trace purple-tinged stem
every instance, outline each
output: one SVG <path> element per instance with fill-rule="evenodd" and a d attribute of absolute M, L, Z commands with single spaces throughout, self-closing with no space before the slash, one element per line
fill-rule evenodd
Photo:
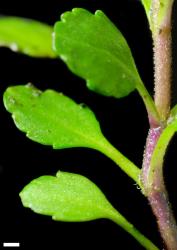
<path fill-rule="evenodd" d="M 142 176 L 142 180 L 143 186 L 145 190 L 145 193 L 147 193 L 148 183 L 148 179 L 150 172 L 150 164 L 152 155 L 158 140 L 161 134 L 162 130 L 162 128 L 160 127 L 154 127 L 150 128 L 146 141 L 146 145 L 144 153 L 143 161 Z"/>
<path fill-rule="evenodd" d="M 163 177 L 163 173 L 161 173 L 160 169 L 162 169 L 161 167 L 156 171 L 154 180 L 151 191 L 148 195 L 148 199 L 153 211 L 154 215 L 156 216 L 159 229 L 161 235 L 168 250 L 177 250 L 177 231 L 176 222 L 173 213 L 166 190 L 164 183 Z"/>
<path fill-rule="evenodd" d="M 155 128 L 151 128 L 147 138 L 145 151 L 144 156 L 142 175 L 142 181 L 144 189 L 143 192 L 147 197 L 152 209 L 154 214 L 156 217 L 159 230 L 166 246 L 168 250 L 177 250 L 177 228 L 174 216 L 171 207 L 166 189 L 164 184 L 162 163 L 163 165 L 163 159 L 159 162 L 160 166 L 156 166 L 151 185 L 149 185 L 149 177 L 151 165 L 151 161 L 152 155 L 157 144 L 159 138 L 163 130 L 160 126 Z"/>
<path fill-rule="evenodd" d="M 157 110 L 161 117 L 161 119 L 165 121 L 168 117 L 170 109 L 171 97 L 171 79 L 172 63 L 171 36 L 171 19 L 172 7 L 172 3 L 171 3 L 164 19 L 161 24 L 158 28 L 156 32 L 153 36 L 154 48 L 154 65 L 155 87 L 155 93 L 154 97 L 155 103 Z M 156 26 L 157 11 L 155 8 L 154 13 L 154 22 Z M 156 2 L 161 2 L 158 0 L 154 0 L 154 6 L 156 6 Z"/>
<path fill-rule="evenodd" d="M 152 0 L 152 12 L 154 32 L 153 31 L 154 53 L 154 59 L 155 91 L 154 98 L 156 107 L 161 120 L 158 125 L 154 123 L 153 119 L 149 119 L 150 124 L 150 128 L 146 143 L 145 151 L 143 161 L 143 165 L 141 179 L 143 190 L 142 190 L 147 197 L 157 221 L 158 227 L 167 250 L 177 250 L 177 228 L 175 219 L 173 214 L 164 182 L 163 173 L 163 160 L 167 145 L 168 145 L 170 138 L 166 143 L 163 154 L 158 155 L 154 158 L 153 154 L 160 139 L 163 131 L 165 129 L 170 110 L 171 94 L 171 73 L 172 69 L 171 44 L 171 17 L 173 0 L 168 0 L 165 4 L 169 3 L 162 21 L 159 23 L 158 15 L 161 7 L 161 2 L 158 0 Z"/>

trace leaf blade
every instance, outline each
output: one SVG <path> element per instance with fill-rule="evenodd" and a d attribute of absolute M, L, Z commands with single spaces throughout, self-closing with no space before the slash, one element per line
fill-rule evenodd
<path fill-rule="evenodd" d="M 94 15 L 84 9 L 74 9 L 65 13 L 61 17 L 61 21 L 56 23 L 54 29 L 54 48 L 56 52 L 67 65 L 72 72 L 86 80 L 89 89 L 106 96 L 110 96 L 118 98 L 123 97 L 129 94 L 134 90 L 137 89 L 145 104 L 148 114 L 152 116 L 155 121 L 159 121 L 159 116 L 154 103 L 152 99 L 141 80 L 137 70 L 130 50 L 126 41 L 120 32 L 102 11 L 96 11 Z"/>
<path fill-rule="evenodd" d="M 152 0 L 141 0 L 142 3 L 144 7 L 147 17 L 150 23 L 151 8 Z"/>
<path fill-rule="evenodd" d="M 27 137 L 36 142 L 46 145 L 53 146 L 54 149 L 59 149 L 75 147 L 85 147 L 95 149 L 104 154 L 111 159 L 128 175 L 140 186 L 139 175 L 141 170 L 110 144 L 106 138 L 102 134 L 99 123 L 96 119 L 94 114 L 90 109 L 85 106 L 76 104 L 74 101 L 60 93 L 50 90 L 42 92 L 30 84 L 23 86 L 18 86 L 10 87 L 5 91 L 3 99 L 4 99 L 4 104 L 6 108 L 12 115 L 12 117 L 17 127 L 22 131 L 26 133 Z"/>
<path fill-rule="evenodd" d="M 34 212 L 38 213 L 51 216 L 54 220 L 67 221 L 86 221 L 101 218 L 107 217 L 108 211 L 112 211 L 112 207 L 109 203 L 106 198 L 97 186 L 85 177 L 80 175 L 64 172 L 59 171 L 56 177 L 50 176 L 43 176 L 33 181 L 24 188 L 20 194 L 22 202 L 25 207 L 30 207 Z"/>
<path fill-rule="evenodd" d="M 20 196 L 22 202 L 25 207 L 30 208 L 35 212 L 41 214 L 51 216 L 55 220 L 60 221 L 75 222 L 79 222 L 88 221 L 96 219 L 105 218 L 113 221 L 121 227 L 131 235 L 143 246 L 148 249 L 155 250 L 159 250 L 156 246 L 142 234 L 129 222 L 116 210 L 113 207 L 99 188 L 95 184 L 85 177 L 80 175 L 71 173 L 63 172 L 59 171 L 55 177 L 51 176 L 43 176 L 38 178 L 34 180 L 30 183 L 21 191 Z"/>
<path fill-rule="evenodd" d="M 0 20 L 0 46 L 7 47 L 16 52 L 20 52 L 33 57 L 48 57 L 55 58 L 56 56 L 53 50 L 52 49 L 52 36 L 53 28 L 50 26 L 41 22 L 30 19 L 8 16 L 10 17 L 1 17 Z"/>
<path fill-rule="evenodd" d="M 124 38 L 120 32 L 106 16 L 102 11 L 96 11 L 94 15 L 83 9 L 73 9 L 72 12 L 66 12 L 61 17 L 61 21 L 57 22 L 54 28 L 54 48 L 56 52 L 67 65 L 72 72 L 86 80 L 88 88 L 98 93 L 108 96 L 113 96 L 117 98 L 123 97 L 127 95 L 135 89 L 137 84 L 141 82 L 130 50 Z"/>
<path fill-rule="evenodd" d="M 31 85 L 22 86 L 9 87 L 4 94 L 4 101 L 6 109 L 13 114 L 13 118 L 17 127 L 21 130 L 26 133 L 29 138 L 45 145 L 51 145 L 56 149 L 72 147 L 89 147 L 93 148 L 97 145 L 96 141 L 103 142 L 103 145 L 106 141 L 101 132 L 99 124 L 93 112 L 88 107 L 76 104 L 74 101 L 60 93 L 60 94 L 52 90 L 49 90 L 42 92 Z"/>

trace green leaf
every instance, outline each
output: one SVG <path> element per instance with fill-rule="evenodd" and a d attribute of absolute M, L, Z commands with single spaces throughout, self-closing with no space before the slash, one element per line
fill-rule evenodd
<path fill-rule="evenodd" d="M 171 121 L 176 119 L 177 117 L 177 105 L 176 105 L 171 109 L 170 116 L 169 120 Z"/>
<path fill-rule="evenodd" d="M 146 14 L 149 21 L 150 23 L 151 11 L 151 4 L 152 0 L 141 0 L 143 5 L 145 9 Z"/>
<path fill-rule="evenodd" d="M 24 207 L 30 207 L 34 212 L 46 215 L 50 215 L 54 220 L 67 221 L 86 221 L 95 219 L 99 218 L 103 218 L 107 217 L 109 213 L 112 213 L 113 208 L 109 203 L 106 198 L 96 185 L 89 180 L 87 178 L 77 174 L 68 173 L 59 171 L 56 177 L 50 176 L 43 176 L 35 180 L 28 184 L 20 194 Z"/>
<path fill-rule="evenodd" d="M 148 14 L 149 14 L 150 9 L 152 0 L 142 0 L 142 5 L 143 3 L 144 7 Z"/>
<path fill-rule="evenodd" d="M 13 114 L 13 118 L 17 127 L 26 133 L 29 138 L 44 145 L 52 145 L 55 149 L 73 147 L 89 147 L 94 148 L 97 141 L 105 143 L 105 140 L 101 132 L 99 124 L 93 112 L 86 106 L 76 104 L 73 100 L 62 94 L 52 90 L 49 90 L 42 92 L 30 84 L 30 85 L 23 86 L 9 87 L 5 93 L 4 98 L 4 102 L 7 110 Z"/>
<path fill-rule="evenodd" d="M 110 144 L 102 134 L 100 128 L 99 124 L 95 117 L 94 113 L 86 106 L 76 104 L 74 101 L 67 97 L 52 90 L 48 90 L 42 93 L 42 92 L 31 85 L 27 85 L 25 86 L 21 86 L 9 87 L 4 94 L 4 103 L 7 110 L 12 113 L 12 116 L 17 127 L 26 133 L 29 138 L 44 145 L 50 145 L 54 147 L 52 148 L 59 149 L 73 147 L 86 147 L 96 149 L 109 157 L 127 174 L 132 178 L 140 185 L 139 175 L 141 170 L 137 167 L 123 155 Z"/>
<path fill-rule="evenodd" d="M 61 20 L 55 24 L 54 31 L 54 48 L 56 52 L 68 66 L 72 72 L 86 80 L 88 88 L 98 93 L 108 96 L 112 96 L 118 98 L 126 96 L 136 88 L 144 102 L 148 113 L 155 121 L 159 122 L 159 116 L 154 103 L 152 99 L 141 80 L 138 73 L 130 50 L 126 41 L 118 29 L 114 25 L 105 15 L 102 11 L 99 10 L 92 14 L 88 11 L 83 9 L 74 9 L 70 12 L 66 12 L 61 16 Z"/>
<path fill-rule="evenodd" d="M 0 46 L 4 46 L 9 48 L 14 51 L 20 52 L 30 56 L 37 57 L 51 57 L 51 58 L 55 57 L 55 53 L 52 49 L 52 34 L 53 30 L 52 27 L 46 24 L 36 21 L 28 19 L 15 17 L 1 17 L 0 20 Z"/>
<path fill-rule="evenodd" d="M 127 95 L 135 89 L 141 82 L 140 78 L 138 73 L 130 50 L 126 41 L 120 32 L 106 16 L 103 12 L 99 10 L 92 14 L 88 11 L 84 9 L 77 8 L 63 14 L 60 21 L 55 24 L 54 31 L 54 48 L 56 52 L 68 66 L 72 72 L 86 80 L 88 88 L 96 92 L 107 96 L 111 96 L 119 98 Z"/>
<path fill-rule="evenodd" d="M 158 248 L 150 241 L 143 235 L 131 224 L 117 211 L 113 207 L 108 201 L 104 195 L 98 187 L 88 179 L 81 175 L 64 172 L 59 171 L 56 177 L 50 176 L 43 176 L 39 178 L 34 180 L 25 187 L 20 194 L 21 199 L 24 206 L 30 208 L 35 212 L 41 214 L 51 216 L 54 220 L 61 221 L 79 222 L 92 220 L 102 218 L 106 218 L 112 220 L 120 226 L 130 234 L 143 246 L 150 250 L 157 250 Z"/>

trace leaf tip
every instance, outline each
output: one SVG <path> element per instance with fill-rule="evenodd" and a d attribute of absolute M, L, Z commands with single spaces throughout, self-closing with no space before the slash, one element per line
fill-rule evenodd
<path fill-rule="evenodd" d="M 88 14 L 86 15 L 91 14 L 89 11 L 83 8 L 73 8 L 72 11 L 72 13 L 77 14 Z"/>
<path fill-rule="evenodd" d="M 71 12 L 69 11 L 64 12 L 62 15 L 61 13 L 60 20 L 64 23 L 65 23 L 70 15 L 71 15 Z M 56 23 L 56 24 L 57 25 L 59 22 Z"/>
<path fill-rule="evenodd" d="M 102 16 L 101 17 L 104 15 L 103 11 L 99 10 L 96 10 L 95 12 L 95 16 L 100 16 L 98 17 Z"/>
<path fill-rule="evenodd" d="M 26 191 L 28 187 L 29 186 L 25 186 L 21 191 L 19 194 L 19 196 L 24 207 L 28 207 L 29 206 L 26 202 Z"/>
<path fill-rule="evenodd" d="M 62 14 L 60 18 L 63 23 L 66 23 L 72 16 L 85 15 L 83 14 L 88 15 L 92 15 L 90 12 L 85 9 L 81 8 L 74 8 L 70 11 L 67 11 Z"/>
<path fill-rule="evenodd" d="M 63 171 L 59 170 L 58 170 L 56 174 L 57 179 L 58 178 L 62 175 L 61 174 L 65 173 Z"/>
<path fill-rule="evenodd" d="M 72 11 L 72 13 L 77 14 L 80 12 L 82 12 L 83 9 L 81 8 L 73 8 Z"/>
<path fill-rule="evenodd" d="M 8 87 L 4 93 L 3 96 L 3 102 L 5 107 L 7 111 L 10 111 L 11 108 L 10 107 L 16 103 L 14 102 L 16 102 L 14 97 L 13 96 L 13 87 Z"/>

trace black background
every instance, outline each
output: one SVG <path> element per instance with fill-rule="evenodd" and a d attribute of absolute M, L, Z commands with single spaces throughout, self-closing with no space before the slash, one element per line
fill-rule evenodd
<path fill-rule="evenodd" d="M 45 174 L 53 175 L 59 170 L 82 174 L 89 178 L 98 185 L 117 209 L 142 232 L 162 248 L 155 221 L 147 202 L 131 179 L 124 174 L 113 162 L 98 152 L 88 149 L 80 149 L 80 148 L 55 151 L 50 147 L 40 145 L 29 140 L 24 134 L 17 130 L 9 114 L 5 111 L 2 100 L 3 91 L 10 85 L 24 84 L 31 82 L 41 89 L 52 88 L 64 93 L 79 103 L 86 103 L 95 113 L 101 125 L 102 131 L 109 141 L 137 165 L 141 166 L 145 141 L 148 130 L 148 122 L 145 108 L 138 94 L 134 92 L 127 97 L 122 99 L 107 98 L 88 91 L 83 80 L 72 74 L 61 60 L 39 59 L 34 59 L 26 56 L 13 53 L 7 49 L 1 48 L 0 53 L 0 184 L 0 195 L 1 199 L 0 208 L 0 243 L 5 242 L 19 241 L 23 249 L 48 246 L 48 249 L 84 249 L 86 246 L 90 248 L 125 249 L 143 249 L 132 237 L 110 221 L 100 220 L 83 223 L 66 223 L 52 221 L 50 217 L 38 215 L 29 210 L 22 207 L 18 194 L 25 185 L 35 178 Z M 153 95 L 153 78 L 152 45 L 151 38 L 143 8 L 138 0 L 111 1 L 106 0 L 102 1 L 81 0 L 69 1 L 63 0 L 55 2 L 51 0 L 42 3 L 29 1 L 0 2 L 0 15 L 12 15 L 32 18 L 52 24 L 59 19 L 60 14 L 75 7 L 83 7 L 93 12 L 97 9 L 103 10 L 107 15 L 119 28 L 126 38 L 134 56 L 139 72 L 149 91 Z M 174 137 L 165 160 L 165 173 L 167 186 L 170 193 L 170 198 L 177 216 L 176 194 L 177 190 L 177 173 L 176 166 L 177 138 Z M 173 44 L 175 45 L 177 40 L 176 36 L 177 30 L 175 23 L 173 29 Z M 174 66 L 177 61 L 177 53 L 174 45 Z M 175 21 L 177 9 L 175 4 L 173 18 Z M 173 102 L 175 102 L 176 91 L 174 86 Z M 173 77 L 175 83 L 177 77 L 175 69 Z"/>

